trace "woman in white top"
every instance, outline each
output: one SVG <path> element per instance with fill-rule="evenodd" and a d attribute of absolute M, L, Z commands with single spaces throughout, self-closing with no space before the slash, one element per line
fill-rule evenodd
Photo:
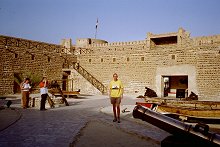
<path fill-rule="evenodd" d="M 22 108 L 26 109 L 27 108 L 29 107 L 29 99 L 30 91 L 31 87 L 29 83 L 30 83 L 30 79 L 28 78 L 26 78 L 24 82 L 21 83 L 20 88 L 21 86 L 22 96 Z"/>

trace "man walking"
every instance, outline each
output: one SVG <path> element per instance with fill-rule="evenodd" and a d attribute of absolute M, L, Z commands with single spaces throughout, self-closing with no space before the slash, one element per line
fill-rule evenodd
<path fill-rule="evenodd" d="M 120 106 L 121 100 L 123 97 L 124 88 L 122 83 L 119 79 L 118 81 L 118 76 L 115 72 L 113 75 L 113 79 L 110 83 L 109 87 L 110 87 L 109 95 L 113 109 L 114 117 L 113 122 L 114 122 L 118 121 L 116 122 L 120 123 Z"/>

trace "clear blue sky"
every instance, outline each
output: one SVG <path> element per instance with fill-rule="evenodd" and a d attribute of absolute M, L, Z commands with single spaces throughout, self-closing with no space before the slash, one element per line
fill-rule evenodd
<path fill-rule="evenodd" d="M 220 34 L 220 0 L 0 0 L 0 34 L 33 40 L 59 44 L 62 38 L 72 38 L 74 44 L 77 38 L 95 38 L 95 27 L 97 18 L 99 19 L 98 28 L 97 39 L 103 39 L 109 42 L 128 41 L 145 40 L 147 31 L 157 34 L 171 32 L 177 32 L 178 28 L 182 27 L 191 33 L 191 37 Z"/>

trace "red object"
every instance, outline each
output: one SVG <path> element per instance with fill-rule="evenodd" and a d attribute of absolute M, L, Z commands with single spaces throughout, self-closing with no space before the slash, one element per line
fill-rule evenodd
<path fill-rule="evenodd" d="M 40 82 L 39 86 L 40 88 L 44 87 L 44 82 Z M 48 86 L 48 82 L 46 82 L 46 88 Z"/>
<path fill-rule="evenodd" d="M 151 109 L 153 104 L 151 103 L 138 102 L 136 102 L 136 105 L 140 105 Z"/>

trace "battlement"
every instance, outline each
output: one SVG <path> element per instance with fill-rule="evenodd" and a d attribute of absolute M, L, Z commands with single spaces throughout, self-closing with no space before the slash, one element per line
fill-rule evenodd
<path fill-rule="evenodd" d="M 177 32 L 166 33 L 162 34 L 155 34 L 148 32 L 147 35 L 147 47 L 154 48 L 155 46 L 162 45 L 170 45 L 174 44 L 178 45 L 182 45 L 182 44 L 187 42 L 190 38 L 190 33 L 185 31 L 183 28 L 179 28 Z"/>
<path fill-rule="evenodd" d="M 98 44 L 93 44 L 87 46 L 89 47 L 107 47 L 118 46 L 122 46 L 137 45 L 141 45 L 146 44 L 146 40 L 142 40 L 140 41 L 123 42 L 114 42 L 110 43 Z"/>
<path fill-rule="evenodd" d="M 48 43 L 44 42 L 36 41 L 20 38 L 12 37 L 1 35 L 0 36 L 0 46 L 4 46 L 6 48 L 10 47 L 10 50 L 15 50 L 15 47 L 27 48 L 32 49 L 37 49 L 46 51 L 50 52 L 54 52 L 61 53 L 63 52 L 63 47 L 60 45 Z"/>
<path fill-rule="evenodd" d="M 99 42 L 91 44 L 88 44 L 87 42 L 87 46 L 84 46 L 88 48 L 99 47 L 106 47 L 125 46 L 142 45 L 147 45 L 147 47 L 153 47 L 156 45 L 163 45 L 176 44 L 180 44 L 184 42 L 185 40 L 189 40 L 190 36 L 190 33 L 185 31 L 183 28 L 179 28 L 177 32 L 173 32 L 169 33 L 159 34 L 147 33 L 147 38 L 144 40 L 136 41 L 122 42 L 102 43 L 104 42 L 99 43 Z"/>
<path fill-rule="evenodd" d="M 219 43 L 218 44 L 220 43 L 220 35 L 214 35 L 212 36 L 208 36 L 196 37 L 192 39 L 194 44 L 195 45 L 199 46 L 200 45 L 207 45 Z"/>
<path fill-rule="evenodd" d="M 75 47 L 78 48 L 87 48 L 106 47 L 118 47 L 131 46 L 146 45 L 147 48 L 154 48 L 155 46 L 168 45 L 175 45 L 173 44 L 180 45 L 184 45 L 189 43 L 189 42 L 196 46 L 199 45 L 211 44 L 220 42 L 220 35 L 208 36 L 198 37 L 194 38 L 190 38 L 190 33 L 186 31 L 182 28 L 179 28 L 177 32 L 164 33 L 160 34 L 154 34 L 150 32 L 147 33 L 147 36 L 145 40 L 134 41 L 124 42 L 116 42 L 108 43 L 107 41 L 98 39 L 84 38 L 78 39 L 77 38 Z"/>
<path fill-rule="evenodd" d="M 173 32 L 161 34 L 155 34 L 148 32 L 147 34 L 147 38 L 160 38 L 174 36 L 178 36 L 178 33 L 177 32 Z"/>
<path fill-rule="evenodd" d="M 116 42 L 108 43 L 107 41 L 103 40 L 86 38 L 84 39 L 78 39 L 77 42 L 76 46 L 75 53 L 77 52 L 80 54 L 89 54 L 93 53 L 98 54 L 109 52 L 108 53 L 117 51 L 130 52 L 140 50 L 138 51 L 143 50 L 169 48 L 176 48 L 181 47 L 196 46 L 207 45 L 216 44 L 220 43 L 220 35 L 208 36 L 192 38 L 190 37 L 190 33 L 186 31 L 183 28 L 179 28 L 177 32 L 164 33 L 160 34 L 155 34 L 148 32 L 145 40 L 136 41 L 122 42 Z"/>
<path fill-rule="evenodd" d="M 98 39 L 86 38 L 79 38 L 81 39 L 77 39 L 76 42 L 76 48 L 84 48 L 90 46 L 88 45 L 101 44 L 99 45 L 104 44 L 109 43 L 107 41 Z"/>

